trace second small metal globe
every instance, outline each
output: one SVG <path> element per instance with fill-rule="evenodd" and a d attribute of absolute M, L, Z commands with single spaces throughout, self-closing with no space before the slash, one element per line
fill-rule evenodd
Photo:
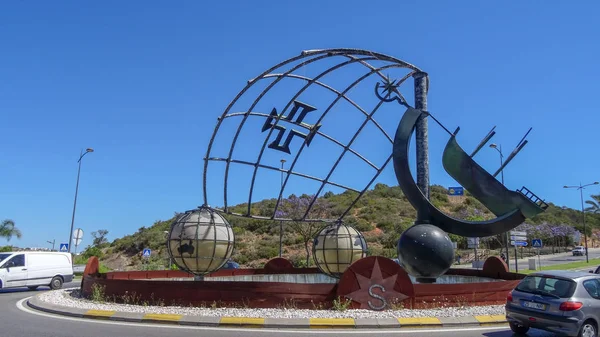
<path fill-rule="evenodd" d="M 313 256 L 316 266 L 324 273 L 335 278 L 339 278 L 350 265 L 360 259 L 366 257 L 367 249 L 366 241 L 361 233 L 356 229 L 341 222 L 337 222 L 327 226 L 321 230 L 314 239 L 313 244 Z"/>

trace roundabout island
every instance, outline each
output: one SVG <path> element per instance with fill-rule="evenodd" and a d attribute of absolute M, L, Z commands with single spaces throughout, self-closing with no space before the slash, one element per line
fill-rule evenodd
<path fill-rule="evenodd" d="M 226 307 L 320 309 L 343 308 L 373 310 L 412 310 L 444 307 L 479 306 L 504 303 L 508 293 L 524 275 L 510 273 L 506 264 L 497 257 L 487 258 L 482 270 L 450 269 L 454 256 L 454 247 L 447 233 L 473 237 L 498 235 L 516 227 L 526 219 L 544 212 L 548 205 L 525 187 L 511 192 L 472 158 L 495 135 L 491 131 L 470 156 L 458 144 L 456 138 L 460 128 L 451 132 L 427 110 L 428 74 L 413 65 L 393 57 L 371 51 L 355 49 L 327 49 L 305 51 L 276 65 L 249 81 L 218 119 L 204 158 L 203 187 L 204 203 L 199 207 L 179 214 L 171 225 L 167 241 L 167 252 L 180 271 L 135 271 L 100 273 L 98 260 L 93 256 L 87 263 L 81 287 L 81 295 L 86 298 L 102 296 L 117 302 L 130 300 L 131 295 L 140 301 L 197 307 Z M 235 246 L 235 235 L 230 221 L 236 217 L 272 221 L 317 224 L 322 229 L 313 237 L 312 254 L 316 268 L 295 268 L 290 261 L 280 257 L 271 260 L 259 269 L 220 269 L 231 259 Z M 414 225 L 402 232 L 397 244 L 398 263 L 383 256 L 368 256 L 367 243 L 361 232 L 343 220 L 391 161 L 401 190 L 417 212 Z M 450 136 L 441 159 L 446 172 L 495 215 L 494 219 L 470 221 L 451 217 L 437 208 L 429 199 L 427 132 L 427 119 L 437 123 Z M 294 169 L 304 151 L 321 141 L 334 142 L 343 149 L 324 179 L 308 175 Z M 349 102 L 365 116 L 346 145 L 334 139 L 325 116 L 339 105 L 341 101 Z M 388 160 L 376 165 L 351 148 L 367 124 L 374 125 L 391 143 L 392 153 L 382 150 Z M 366 185 L 358 189 L 334 182 L 333 174 L 346 154 L 353 154 L 374 168 L 375 172 Z M 336 219 L 321 219 L 317 200 L 327 184 L 357 192 L 348 206 Z M 272 209 L 255 212 L 252 201 L 263 169 L 281 172 L 281 185 Z M 320 186 L 306 204 L 285 205 L 281 198 L 291 176 L 317 181 Z M 245 212 L 237 213 L 228 205 L 229 197 L 243 192 L 237 185 L 229 183 L 236 166 L 248 168 L 252 173 Z M 374 89 L 375 108 L 369 113 L 345 94 L 355 87 L 364 85 Z M 397 115 L 403 110 L 393 139 L 373 116 L 384 105 Z M 320 82 L 324 76 L 343 77 L 342 68 L 354 73 L 353 64 L 363 70 L 343 91 Z M 209 186 L 214 181 L 223 181 L 222 208 L 209 207 Z M 259 112 L 266 106 L 272 106 L 270 90 L 290 99 L 281 111 L 273 107 L 270 114 Z M 409 160 L 410 144 L 414 134 L 417 142 L 417 182 L 413 177 Z M 410 105 L 399 89 L 411 77 L 414 81 L 414 108 Z M 277 154 L 294 156 L 291 166 L 285 169 L 268 164 Z M 245 139 L 243 129 L 249 129 L 250 118 L 263 122 L 258 135 Z M 258 155 L 254 161 L 238 159 L 242 153 L 236 147 L 247 150 L 255 144 Z M 310 65 L 323 67 L 314 77 L 299 76 L 297 72 Z M 322 97 L 337 93 L 325 109 L 319 109 L 305 101 L 324 102 Z M 504 168 L 527 142 L 522 142 L 503 164 Z M 403 72 L 397 79 L 382 74 L 392 70 Z M 294 148 L 292 141 L 299 138 L 303 140 L 299 148 Z M 255 141 L 260 134 L 264 134 L 264 141 Z M 284 122 L 293 128 L 285 138 L 288 128 Z M 301 86 L 285 85 L 293 82 Z M 215 164 L 222 168 L 214 171 Z"/>

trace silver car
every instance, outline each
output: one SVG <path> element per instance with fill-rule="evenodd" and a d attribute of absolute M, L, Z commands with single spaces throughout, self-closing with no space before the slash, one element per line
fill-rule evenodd
<path fill-rule="evenodd" d="M 573 256 L 584 256 L 585 254 L 585 248 L 582 246 L 576 246 L 572 251 Z"/>
<path fill-rule="evenodd" d="M 545 330 L 563 336 L 598 337 L 598 325 L 600 321 L 600 275 L 583 272 L 563 271 L 544 271 L 531 274 L 523 279 L 507 297 L 506 312 L 506 317 L 512 331 L 518 334 L 525 334 L 531 328 Z"/>

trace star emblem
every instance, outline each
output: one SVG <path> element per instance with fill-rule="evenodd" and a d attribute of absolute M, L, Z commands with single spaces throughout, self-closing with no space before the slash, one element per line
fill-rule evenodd
<path fill-rule="evenodd" d="M 390 80 L 389 74 L 388 76 L 387 74 L 385 81 L 383 89 L 383 93 L 387 99 L 388 98 L 393 94 L 391 93 L 397 92 L 397 87 L 400 86 L 396 84 L 396 80 Z"/>
<path fill-rule="evenodd" d="M 391 102 L 397 100 L 401 105 L 406 105 L 404 98 L 398 89 L 401 83 L 400 80 L 391 80 L 388 74 L 383 80 L 383 83 L 377 82 L 375 88 L 375 93 L 377 97 L 381 100 L 385 102 Z M 380 94 L 380 89 L 382 90 Z"/>
<path fill-rule="evenodd" d="M 378 260 L 376 260 L 371 273 L 370 278 L 364 276 L 357 273 L 355 275 L 360 288 L 344 296 L 360 304 L 360 309 L 382 310 L 386 308 L 391 300 L 400 301 L 410 297 L 394 290 L 398 274 L 391 275 L 384 279 L 380 268 Z"/>

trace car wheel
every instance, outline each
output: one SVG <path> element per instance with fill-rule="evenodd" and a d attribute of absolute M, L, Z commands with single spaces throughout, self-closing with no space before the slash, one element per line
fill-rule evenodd
<path fill-rule="evenodd" d="M 510 328 L 514 333 L 523 335 L 527 333 L 529 329 L 529 327 L 524 326 L 514 323 L 510 322 L 509 324 Z"/>
<path fill-rule="evenodd" d="M 597 337 L 597 329 L 595 324 L 591 321 L 587 321 L 585 322 L 584 322 L 581 328 L 579 333 L 579 337 Z"/>
<path fill-rule="evenodd" d="M 34 290 L 35 290 L 39 287 L 37 286 L 28 286 L 28 289 L 33 291 Z"/>
<path fill-rule="evenodd" d="M 51 280 L 50 287 L 53 291 L 54 290 L 60 289 L 62 287 L 63 281 L 61 277 L 57 276 L 56 276 Z"/>

